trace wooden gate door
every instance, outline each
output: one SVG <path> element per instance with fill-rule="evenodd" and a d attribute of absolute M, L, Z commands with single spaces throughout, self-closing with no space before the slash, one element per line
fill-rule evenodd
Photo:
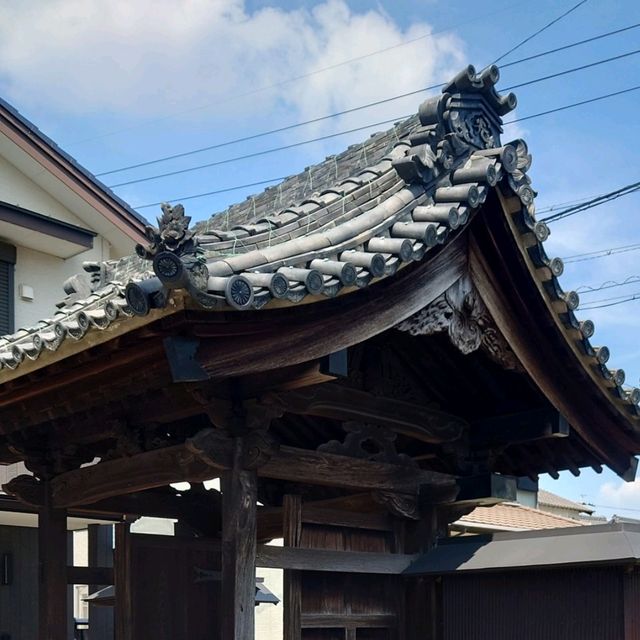
<path fill-rule="evenodd" d="M 284 640 L 397 640 L 401 635 L 404 593 L 399 576 L 350 573 L 346 567 L 345 572 L 299 571 L 284 571 Z M 304 548 L 387 553 L 401 552 L 392 519 L 383 515 L 349 513 L 305 507 L 296 496 L 285 496 L 284 523 L 285 545 Z"/>
<path fill-rule="evenodd" d="M 165 640 L 187 639 L 192 640 L 218 640 L 220 636 L 220 544 L 216 541 L 154 535 L 130 534 L 126 525 L 117 525 L 115 567 L 116 597 L 116 640 L 138 640 L 142 639 Z"/>

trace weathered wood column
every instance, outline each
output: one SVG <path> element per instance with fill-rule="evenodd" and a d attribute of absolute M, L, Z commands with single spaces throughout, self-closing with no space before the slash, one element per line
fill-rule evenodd
<path fill-rule="evenodd" d="M 66 510 L 53 508 L 49 481 L 45 482 L 44 503 L 38 513 L 39 580 L 38 600 L 39 604 L 39 627 L 38 640 L 68 640 L 67 617 L 67 517 Z"/>
<path fill-rule="evenodd" d="M 112 525 L 106 525 L 90 524 L 88 528 L 88 567 L 113 567 L 114 563 L 113 550 L 113 544 L 114 534 Z M 114 611 L 112 607 L 103 607 L 89 606 L 89 625 L 91 640 L 114 640 Z M 89 586 L 89 593 L 93 593 L 107 586 L 94 584 Z"/>
<path fill-rule="evenodd" d="M 284 607 L 283 616 L 284 623 L 283 630 L 283 640 L 301 640 L 301 575 L 299 571 L 285 570 L 283 578 L 284 594 L 283 603 Z M 300 496 L 292 495 L 285 495 L 283 499 L 283 524 L 284 546 L 295 548 L 299 547 L 302 530 L 302 502 Z"/>
<path fill-rule="evenodd" d="M 232 468 L 221 475 L 222 505 L 222 613 L 221 640 L 252 640 L 255 636 L 255 581 L 257 474 L 255 470 L 243 469 L 243 438 L 234 437 Z"/>

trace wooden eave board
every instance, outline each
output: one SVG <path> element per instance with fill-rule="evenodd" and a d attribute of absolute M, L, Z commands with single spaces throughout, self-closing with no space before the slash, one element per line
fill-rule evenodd
<path fill-rule="evenodd" d="M 533 381 L 543 393 L 570 422 L 581 439 L 621 476 L 629 469 L 630 457 L 640 449 L 640 421 L 632 414 L 633 406 L 628 400 L 616 396 L 612 387 L 595 369 L 596 359 L 582 353 L 576 343 L 582 338 L 578 331 L 564 325 L 540 279 L 539 270 L 532 262 L 525 246 L 525 235 L 517 229 L 513 217 L 522 205 L 514 195 L 500 193 L 501 206 L 486 210 L 490 218 L 477 219 L 470 245 L 470 266 L 472 277 L 492 317 Z M 539 353 L 542 348 L 545 352 L 546 361 L 534 363 L 527 355 Z"/>

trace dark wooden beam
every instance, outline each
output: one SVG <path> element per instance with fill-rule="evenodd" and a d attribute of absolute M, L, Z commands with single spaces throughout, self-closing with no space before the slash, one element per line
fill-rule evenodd
<path fill-rule="evenodd" d="M 46 482 L 45 487 L 45 501 L 38 514 L 39 582 L 38 596 L 39 616 L 39 625 L 38 640 L 67 640 L 67 527 L 65 510 L 54 507 L 50 487 Z"/>
<path fill-rule="evenodd" d="M 349 613 L 345 614 L 333 613 L 307 613 L 302 616 L 301 624 L 302 628 L 309 629 L 315 628 L 320 629 L 346 628 L 352 630 L 371 628 L 380 629 L 395 628 L 397 624 L 397 616 L 393 614 L 375 613 Z"/>
<path fill-rule="evenodd" d="M 440 473 L 420 469 L 415 467 L 384 463 L 338 455 L 283 446 L 275 456 L 259 469 L 259 474 L 264 477 L 347 489 L 357 491 L 391 491 L 413 495 L 418 495 L 421 485 L 441 485 L 446 486 L 454 484 L 453 477 Z"/>
<path fill-rule="evenodd" d="M 328 383 L 287 393 L 270 394 L 262 398 L 261 402 L 269 405 L 274 404 L 289 413 L 331 418 L 343 421 L 354 420 L 383 426 L 408 437 L 428 443 L 439 443 L 452 441 L 460 437 L 466 425 L 465 421 L 455 416 L 412 403 L 375 396 L 369 393 L 335 384 Z"/>
<path fill-rule="evenodd" d="M 155 489 L 111 497 L 73 509 L 68 510 L 69 517 L 120 521 L 124 518 L 132 519 L 140 516 L 177 519 L 187 523 L 206 535 L 215 536 L 219 535 L 221 524 L 221 494 L 214 490 L 207 491 L 202 487 L 194 486 L 189 491 L 179 494 L 171 488 Z M 32 476 L 20 475 L 3 486 L 3 490 L 12 497 L 0 496 L 0 511 L 35 512 L 44 504 L 43 485 Z"/>
<path fill-rule="evenodd" d="M 72 584 L 89 585 L 96 584 L 105 586 L 114 584 L 114 571 L 112 567 L 94 567 L 68 566 L 66 569 L 66 580 L 67 584 Z"/>
<path fill-rule="evenodd" d="M 218 430 L 208 429 L 183 444 L 101 463 L 60 474 L 52 481 L 53 499 L 57 506 L 69 506 L 87 504 L 118 495 L 129 493 L 182 481 L 201 481 L 219 476 L 222 472 L 231 469 L 233 450 L 231 439 L 222 437 Z M 453 476 L 414 467 L 385 463 L 283 446 L 259 467 L 258 473 L 261 477 L 361 491 L 388 491 L 417 496 L 422 485 L 447 488 L 455 485 Z"/>
<path fill-rule="evenodd" d="M 63 506 L 82 505 L 100 501 L 112 497 L 136 492 L 184 481 L 199 482 L 219 476 L 223 470 L 230 468 L 230 449 L 220 447 L 218 451 L 219 464 L 215 464 L 210 461 L 205 462 L 185 445 L 176 445 L 171 447 L 145 452 L 134 456 L 107 461 L 61 474 L 52 481 L 53 497 L 56 505 Z"/>
<path fill-rule="evenodd" d="M 221 610 L 224 614 L 221 621 L 221 640 L 252 640 L 255 632 L 255 577 L 257 478 L 256 471 L 243 469 L 243 442 L 241 438 L 235 438 L 231 468 L 222 474 L 221 482 L 223 507 L 222 538 L 222 595 Z"/>
<path fill-rule="evenodd" d="M 256 559 L 256 566 L 263 568 L 274 568 L 290 570 L 376 574 L 399 575 L 419 556 L 415 555 L 383 553 L 339 551 L 258 545 Z"/>
<path fill-rule="evenodd" d="M 502 445 L 524 443 L 535 440 L 554 438 L 567 438 L 570 434 L 570 426 L 564 417 L 554 409 L 541 409 L 509 415 L 493 417 L 472 423 L 470 430 L 470 443 L 472 448 L 476 449 Z"/>

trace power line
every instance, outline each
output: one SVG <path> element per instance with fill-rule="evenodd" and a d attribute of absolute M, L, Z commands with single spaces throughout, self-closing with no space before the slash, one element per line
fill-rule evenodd
<path fill-rule="evenodd" d="M 352 113 L 384 104 L 429 91 L 445 86 L 446 81 L 427 87 L 415 90 L 322 116 L 280 127 L 274 129 L 187 151 L 95 174 L 97 178 L 100 177 L 156 164 L 163 162 L 201 153 L 279 133 Z M 510 67 L 524 62 L 588 43 L 640 27 L 640 22 L 625 27 L 543 52 L 506 64 L 502 68 Z"/>
<path fill-rule="evenodd" d="M 400 119 L 404 119 L 410 116 L 401 116 L 403 117 L 390 119 L 335 133 L 325 135 L 311 139 L 256 152 L 250 153 L 192 167 L 154 175 L 127 181 L 109 186 L 109 188 L 115 188 L 163 178 L 187 173 L 212 167 L 266 155 L 281 151 L 306 145 L 312 143 L 326 140 L 356 132 L 365 130 L 395 122 Z"/>
<path fill-rule="evenodd" d="M 282 181 L 286 179 L 286 175 L 285 177 L 278 177 L 241 185 L 237 185 L 200 194 L 184 196 L 183 197 L 170 200 L 165 200 L 158 202 L 138 206 L 136 209 L 141 209 L 158 206 L 166 202 L 172 203 L 173 202 L 180 202 L 199 198 L 233 191 L 251 187 L 265 185 L 270 183 Z"/>
<path fill-rule="evenodd" d="M 587 304 L 580 307 L 581 310 L 593 310 L 615 306 L 640 299 L 640 291 L 626 296 L 620 296 L 591 301 Z"/>
<path fill-rule="evenodd" d="M 640 49 L 639 49 L 608 58 L 584 65 L 560 72 L 552 74 L 532 80 L 524 82 L 504 88 L 503 91 L 508 91 L 562 76 L 579 71 L 591 68 L 621 59 L 640 53 Z"/>
<path fill-rule="evenodd" d="M 136 206 L 135 209 L 140 209 L 158 206 L 163 202 L 169 202 L 169 203 L 192 199 L 239 189 L 252 186 L 255 184 L 266 184 L 272 182 L 277 182 L 285 178 L 272 178 L 256 183 L 231 187 L 216 191 L 196 195 L 192 195 L 180 198 L 175 198 L 159 202 Z M 569 109 L 589 103 L 637 90 L 640 86 L 636 86 L 620 91 L 577 103 L 566 105 L 550 111 L 546 111 L 523 118 L 510 121 L 504 123 L 505 126 L 526 119 L 531 119 L 543 116 L 553 112 L 558 112 Z M 386 123 L 405 119 L 411 116 L 402 116 L 386 121 Z M 362 128 L 366 129 L 378 125 L 374 125 Z M 332 134 L 332 138 L 340 134 Z M 640 183 L 635 184 L 640 185 Z"/>
<path fill-rule="evenodd" d="M 615 506 L 602 505 L 590 503 L 585 503 L 589 506 L 606 509 L 615 510 L 629 511 L 636 512 L 640 512 L 640 509 L 638 508 L 623 507 Z"/>
<path fill-rule="evenodd" d="M 634 29 L 639 27 L 640 23 L 636 23 L 631 25 L 612 31 L 582 40 L 566 45 L 565 45 L 523 58 L 512 62 L 500 65 L 500 69 L 505 69 L 516 65 L 536 59 L 582 45 Z"/>
<path fill-rule="evenodd" d="M 617 254 L 637 251 L 640 250 L 640 244 L 635 244 L 618 247 L 605 249 L 588 253 L 574 255 L 563 259 L 564 264 L 588 261 L 602 258 Z"/>
<path fill-rule="evenodd" d="M 626 186 L 596 197 L 581 204 L 569 207 L 540 220 L 544 222 L 554 222 L 587 210 L 640 190 L 640 181 Z M 640 85 L 630 89 L 619 92 L 587 101 L 577 104 L 584 104 L 615 95 L 618 95 L 639 89 Z M 542 115 L 550 112 L 544 112 Z"/>
<path fill-rule="evenodd" d="M 632 275 L 621 282 L 613 281 L 607 281 L 597 287 L 593 287 L 589 285 L 583 285 L 577 288 L 575 291 L 581 295 L 588 294 L 600 291 L 638 283 L 640 282 L 640 275 Z M 639 249 L 640 245 L 637 245 Z"/>
<path fill-rule="evenodd" d="M 134 179 L 112 185 L 108 188 L 116 188 L 182 174 L 235 162 L 294 148 L 375 127 L 399 120 L 401 118 L 392 118 L 384 121 L 310 139 L 276 147 L 269 149 L 202 164 L 191 167 Z M 640 49 L 570 69 L 550 75 L 528 81 L 505 89 L 505 91 L 516 88 L 530 85 L 573 73 L 617 60 L 640 53 Z M 508 122 L 515 122 L 532 117 L 524 118 Z M 556 110 L 545 112 L 550 113 Z"/>
<path fill-rule="evenodd" d="M 404 41 L 348 59 L 302 74 L 295 76 L 239 94 L 232 95 L 218 101 L 197 107 L 173 113 L 147 122 L 146 125 L 165 121 L 177 116 L 202 110 L 240 98 L 246 97 L 295 82 L 329 71 L 361 61 L 368 58 L 430 38 L 436 35 L 453 31 L 461 26 L 477 22 L 478 18 L 485 19 L 493 15 L 501 13 L 527 3 L 521 2 L 515 4 L 511 3 L 501 8 L 491 12 L 483 12 L 480 16 L 476 16 L 469 20 L 457 23 L 453 26 L 443 29 L 426 33 L 408 40 Z M 139 128 L 140 124 L 108 132 L 71 143 L 78 144 Z"/>
<path fill-rule="evenodd" d="M 508 121 L 503 123 L 505 125 L 516 123 L 542 116 L 547 115 L 575 107 L 584 105 L 605 99 L 635 91 L 640 89 L 640 84 L 627 89 L 607 94 L 590 99 L 567 105 L 561 107 L 536 114 Z"/>
<path fill-rule="evenodd" d="M 581 0 L 565 12 L 550 22 L 546 24 L 541 28 L 520 42 L 496 59 L 493 64 L 495 64 L 512 53 L 513 52 L 555 24 L 587 2 L 587 0 Z"/>

